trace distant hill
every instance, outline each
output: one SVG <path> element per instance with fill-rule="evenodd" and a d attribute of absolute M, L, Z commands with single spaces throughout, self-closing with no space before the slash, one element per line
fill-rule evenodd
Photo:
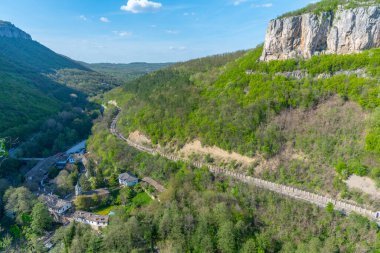
<path fill-rule="evenodd" d="M 123 81 L 130 81 L 148 73 L 167 67 L 174 63 L 153 63 L 135 62 L 137 63 L 121 64 L 101 63 L 93 64 L 81 63 L 86 67 L 95 71 L 112 76 Z"/>

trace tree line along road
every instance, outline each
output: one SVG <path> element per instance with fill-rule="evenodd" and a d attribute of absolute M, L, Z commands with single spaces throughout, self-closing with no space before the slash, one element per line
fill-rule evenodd
<path fill-rule="evenodd" d="M 140 151 L 149 153 L 155 155 L 160 155 L 172 161 L 184 161 L 190 163 L 198 168 L 206 167 L 213 173 L 231 177 L 248 184 L 280 194 L 285 196 L 304 201 L 317 205 L 321 207 L 325 207 L 331 203 L 334 207 L 334 209 L 345 214 L 356 213 L 366 217 L 374 221 L 380 226 L 380 211 L 375 211 L 364 208 L 356 204 L 348 203 L 342 200 L 339 200 L 313 193 L 305 191 L 292 187 L 275 183 L 257 178 L 238 173 L 211 165 L 198 162 L 193 162 L 170 154 L 164 153 L 157 149 L 146 147 L 136 143 L 125 137 L 117 130 L 117 122 L 121 111 L 120 107 L 117 107 L 117 115 L 114 117 L 110 126 L 110 132 L 118 138 L 126 142 L 130 146 L 135 148 Z"/>

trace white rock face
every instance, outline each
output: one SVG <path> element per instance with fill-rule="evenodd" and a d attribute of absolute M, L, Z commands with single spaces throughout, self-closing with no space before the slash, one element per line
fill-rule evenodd
<path fill-rule="evenodd" d="M 309 58 L 314 55 L 323 53 L 338 54 L 345 54 L 357 52 L 376 47 L 380 47 L 380 6 L 373 6 L 351 9 L 347 9 L 339 8 L 336 13 L 325 12 L 318 15 L 313 13 L 309 13 L 299 16 L 289 17 L 281 19 L 272 20 L 269 25 L 266 36 L 263 53 L 261 60 L 265 61 L 295 58 Z"/>
<path fill-rule="evenodd" d="M 0 37 L 17 38 L 26 39 L 31 40 L 32 39 L 30 35 L 21 30 L 12 24 L 8 22 L 2 21 L 0 21 Z"/>

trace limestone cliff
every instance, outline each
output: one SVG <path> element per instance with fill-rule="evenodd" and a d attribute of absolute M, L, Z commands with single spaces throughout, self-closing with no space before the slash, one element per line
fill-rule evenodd
<path fill-rule="evenodd" d="M 335 12 L 326 12 L 319 14 L 309 13 L 298 16 L 272 20 L 269 25 L 266 36 L 263 53 L 261 60 L 266 61 L 281 59 L 298 58 L 309 58 L 313 55 L 324 53 L 327 54 L 344 54 L 358 52 L 375 47 L 380 47 L 380 6 L 371 6 L 352 9 L 345 9 L 341 7 Z"/>
<path fill-rule="evenodd" d="M 31 40 L 32 39 L 30 35 L 21 30 L 12 24 L 8 22 L 2 21 L 0 21 L 0 37 L 17 38 L 26 39 Z"/>

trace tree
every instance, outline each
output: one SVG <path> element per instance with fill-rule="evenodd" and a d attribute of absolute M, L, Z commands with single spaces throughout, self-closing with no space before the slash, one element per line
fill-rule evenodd
<path fill-rule="evenodd" d="M 34 232 L 39 235 L 43 234 L 44 231 L 50 229 L 53 221 L 48 210 L 45 205 L 41 203 L 37 203 L 33 208 L 32 213 L 32 220 L 31 227 Z"/>
<path fill-rule="evenodd" d="M 12 244 L 12 237 L 8 234 L 7 234 L 2 238 L 0 240 L 0 249 L 6 250 L 4 251 L 7 252 L 7 251 Z"/>
<path fill-rule="evenodd" d="M 94 202 L 92 198 L 87 196 L 77 196 L 74 201 L 75 205 L 78 210 L 87 210 L 91 208 L 94 204 Z"/>
<path fill-rule="evenodd" d="M 74 186 L 71 179 L 70 174 L 67 170 L 62 170 L 57 177 L 56 180 L 57 187 L 60 195 L 64 195 L 63 196 L 69 193 L 74 191 Z"/>
<path fill-rule="evenodd" d="M 91 189 L 91 184 L 88 180 L 86 176 L 83 173 L 80 177 L 79 182 L 82 189 L 82 191 L 87 192 L 85 191 L 90 191 Z"/>
<path fill-rule="evenodd" d="M 256 240 L 253 238 L 249 239 L 243 244 L 242 250 L 241 248 L 241 253 L 254 253 L 258 252 L 258 249 Z"/>
<path fill-rule="evenodd" d="M 8 156 L 8 152 L 6 148 L 6 146 L 5 139 L 0 139 L 0 168 L 2 164 L 2 163 L 6 160 Z"/>
<path fill-rule="evenodd" d="M 6 157 L 8 154 L 7 150 L 6 149 L 5 139 L 0 139 L 0 158 Z"/>
<path fill-rule="evenodd" d="M 234 226 L 232 222 L 228 221 L 221 225 L 217 234 L 218 240 L 218 248 L 221 252 L 226 253 L 232 253 L 236 251 L 235 239 Z"/>
<path fill-rule="evenodd" d="M 119 184 L 118 177 L 116 173 L 112 173 L 110 177 L 109 176 L 109 180 L 108 184 L 112 187 L 117 187 Z"/>
<path fill-rule="evenodd" d="M 326 211 L 331 214 L 334 212 L 334 207 L 333 203 L 329 202 L 326 207 Z"/>
<path fill-rule="evenodd" d="M 107 233 L 106 233 L 103 241 L 104 245 L 103 246 L 111 252 L 131 252 L 135 246 L 134 243 L 140 236 L 138 230 L 134 231 L 135 227 L 131 227 L 127 226 L 127 223 L 120 222 L 116 224 L 110 224 L 107 229 Z"/>
<path fill-rule="evenodd" d="M 127 187 L 125 187 L 120 190 L 120 199 L 122 204 L 125 205 L 129 203 L 133 198 L 135 195 L 136 197 L 136 193 L 133 188 Z"/>
<path fill-rule="evenodd" d="M 24 187 L 14 188 L 11 187 L 5 192 L 4 197 L 5 206 L 5 210 L 10 213 L 15 213 L 16 217 L 16 221 L 20 224 L 24 223 L 22 218 L 24 214 L 30 214 L 34 205 L 36 202 L 36 198 L 28 189 Z"/>

